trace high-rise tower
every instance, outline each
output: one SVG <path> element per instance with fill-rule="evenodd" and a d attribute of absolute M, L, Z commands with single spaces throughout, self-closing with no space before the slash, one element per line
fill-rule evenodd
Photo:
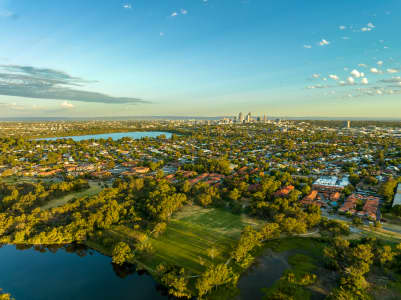
<path fill-rule="evenodd" d="M 242 112 L 240 112 L 238 118 L 239 122 L 242 123 L 244 122 L 244 117 Z"/>
<path fill-rule="evenodd" d="M 252 121 L 252 117 L 250 112 L 249 112 L 246 117 L 246 122 L 249 123 Z"/>

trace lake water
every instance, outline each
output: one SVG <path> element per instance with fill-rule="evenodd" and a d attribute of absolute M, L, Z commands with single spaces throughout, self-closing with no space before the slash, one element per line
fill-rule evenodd
<path fill-rule="evenodd" d="M 133 300 L 165 300 L 170 299 L 162 288 L 148 274 L 135 272 L 134 266 L 119 267 L 112 264 L 110 258 L 84 246 L 76 245 L 66 246 L 34 247 L 27 246 L 23 249 L 12 246 L 6 246 L 0 247 L 0 288 L 9 293 L 17 300 L 100 300 L 106 299 Z M 278 280 L 289 266 L 285 259 L 280 256 L 265 254 L 242 276 L 239 282 L 240 294 L 238 298 L 242 300 L 253 299 L 262 299 L 263 294 L 261 289 L 269 287 Z"/>
<path fill-rule="evenodd" d="M 72 299 L 77 300 L 123 299 L 137 300 L 141 299 L 150 300 L 169 299 L 159 291 L 156 283 L 150 275 L 145 274 L 141 275 L 134 271 L 132 267 L 117 268 L 111 264 L 111 258 L 105 256 L 81 246 L 70 246 L 48 248 L 17 250 L 15 246 L 3 246 L 0 250 L 0 288 L 9 293 L 17 300 L 68 300 Z"/>
<path fill-rule="evenodd" d="M 134 139 L 140 139 L 144 137 L 156 138 L 157 137 L 163 134 L 168 138 L 171 138 L 172 134 L 173 133 L 165 132 L 154 131 L 150 131 L 148 132 L 127 132 L 117 133 L 97 134 L 91 135 L 73 136 L 63 137 L 49 138 L 37 139 L 40 140 L 47 140 L 49 141 L 61 139 L 72 139 L 75 141 L 79 141 L 93 139 L 106 139 L 111 138 L 114 140 L 118 140 L 122 138 L 127 137 Z"/>
<path fill-rule="evenodd" d="M 238 283 L 238 286 L 240 290 L 240 300 L 253 299 L 262 299 L 264 295 L 262 289 L 268 288 L 272 286 L 277 280 L 279 280 L 284 273 L 289 267 L 288 263 L 284 255 L 279 255 L 268 250 L 265 254 L 258 258 L 254 264 L 240 279 Z"/>

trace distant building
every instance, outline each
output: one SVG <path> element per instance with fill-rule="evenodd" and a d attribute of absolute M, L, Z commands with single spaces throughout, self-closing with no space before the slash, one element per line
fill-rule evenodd
<path fill-rule="evenodd" d="M 317 190 L 321 192 L 339 192 L 343 190 L 346 186 L 350 184 L 348 176 L 341 179 L 339 179 L 335 176 L 330 176 L 332 177 L 322 177 L 318 179 L 313 183 L 312 188 L 312 189 Z"/>
<path fill-rule="evenodd" d="M 244 116 L 242 112 L 240 112 L 238 117 L 238 121 L 241 123 L 245 122 L 244 121 Z"/>
<path fill-rule="evenodd" d="M 344 124 L 344 128 L 350 129 L 351 127 L 351 121 L 345 121 Z"/>
<path fill-rule="evenodd" d="M 246 117 L 246 122 L 248 123 L 252 122 L 252 119 L 251 112 L 249 112 Z"/>
<path fill-rule="evenodd" d="M 380 199 L 377 197 L 361 195 L 361 194 L 354 193 L 347 198 L 344 203 L 337 211 L 344 213 L 350 213 L 351 215 L 355 215 L 361 217 L 365 217 L 374 220 L 376 220 L 379 213 Z M 362 211 L 357 211 L 356 209 L 359 201 L 365 202 L 363 206 Z"/>
<path fill-rule="evenodd" d="M 277 197 L 284 197 L 290 194 L 290 192 L 294 190 L 294 186 L 290 185 L 288 186 L 286 186 L 275 192 L 274 196 Z"/>
<path fill-rule="evenodd" d="M 266 114 L 264 114 L 263 119 L 263 123 L 267 123 L 267 118 Z"/>

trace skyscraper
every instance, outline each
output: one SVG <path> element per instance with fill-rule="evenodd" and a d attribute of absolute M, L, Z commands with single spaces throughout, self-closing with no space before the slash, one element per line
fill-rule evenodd
<path fill-rule="evenodd" d="M 263 123 L 267 123 L 267 118 L 266 114 L 264 114 L 263 119 Z"/>
<path fill-rule="evenodd" d="M 246 122 L 249 123 L 252 121 L 251 112 L 249 112 L 246 117 Z"/>
<path fill-rule="evenodd" d="M 240 112 L 238 118 L 239 122 L 242 123 L 244 122 L 244 117 L 242 112 Z"/>

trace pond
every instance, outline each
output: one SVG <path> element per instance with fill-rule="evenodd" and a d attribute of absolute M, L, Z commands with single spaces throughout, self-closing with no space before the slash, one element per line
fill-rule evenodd
<path fill-rule="evenodd" d="M 122 138 L 127 137 L 134 139 L 140 139 L 144 137 L 155 138 L 161 135 L 165 135 L 167 139 L 172 137 L 172 133 L 168 132 L 150 131 L 147 132 L 124 132 L 118 133 L 96 134 L 90 135 L 74 136 L 60 137 L 50 138 L 36 139 L 39 140 L 44 140 L 51 141 L 61 139 L 72 139 L 75 141 L 79 141 L 93 139 L 106 139 L 111 138 L 114 140 L 118 140 Z"/>
<path fill-rule="evenodd" d="M 0 260 L 1 264 L 0 281 L 0 288 L 9 293 L 17 300 L 45 300 L 55 299 L 59 300 L 76 299 L 94 300 L 107 299 L 153 299 L 169 299 L 162 293 L 160 288 L 150 275 L 137 273 L 132 266 L 118 267 L 112 264 L 110 258 L 85 247 L 77 245 L 45 247 L 25 247 L 25 249 L 18 249 L 14 246 L 4 246 L 0 248 Z"/>
<path fill-rule="evenodd" d="M 253 299 L 262 299 L 264 294 L 263 295 L 262 289 L 271 287 L 277 280 L 279 280 L 286 270 L 289 269 L 289 265 L 287 261 L 284 253 L 278 254 L 268 250 L 261 257 L 257 258 L 253 265 L 246 273 L 242 275 L 239 281 L 238 286 L 240 290 L 240 300 Z"/>

